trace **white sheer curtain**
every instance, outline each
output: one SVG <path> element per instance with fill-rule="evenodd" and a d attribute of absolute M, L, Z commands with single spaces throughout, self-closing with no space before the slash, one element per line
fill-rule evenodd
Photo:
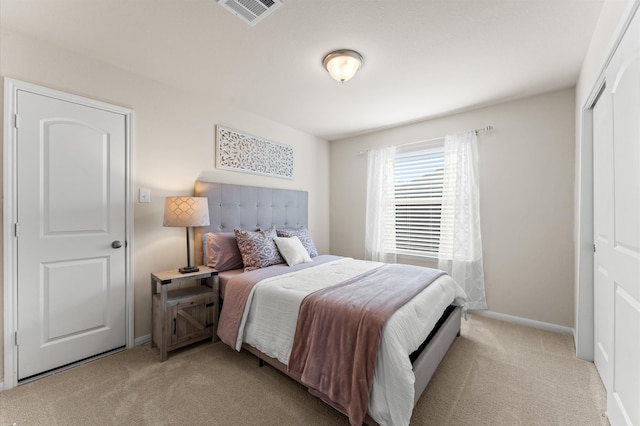
<path fill-rule="evenodd" d="M 441 236 L 439 248 L 438 267 L 447 272 L 463 287 L 468 297 L 467 308 L 471 310 L 487 309 L 484 281 L 479 204 L 479 186 L 477 162 L 477 138 L 475 130 L 445 137 L 445 163 L 444 168 Z"/>
<path fill-rule="evenodd" d="M 388 215 L 395 215 L 394 194 L 394 172 L 393 167 L 395 155 L 395 146 L 378 149 L 369 149 L 368 156 L 367 195 L 365 234 L 365 259 L 389 263 L 396 263 L 397 259 L 395 251 L 395 228 L 385 227 L 384 218 Z"/>

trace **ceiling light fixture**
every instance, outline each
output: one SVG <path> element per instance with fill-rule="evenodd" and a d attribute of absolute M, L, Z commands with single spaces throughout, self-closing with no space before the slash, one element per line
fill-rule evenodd
<path fill-rule="evenodd" d="M 361 67 L 363 63 L 363 56 L 354 50 L 342 49 L 331 52 L 325 56 L 322 63 L 332 77 L 337 81 L 343 83 L 351 79 Z"/>

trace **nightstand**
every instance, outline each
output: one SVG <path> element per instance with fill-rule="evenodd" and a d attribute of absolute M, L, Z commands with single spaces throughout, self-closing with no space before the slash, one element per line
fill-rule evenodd
<path fill-rule="evenodd" d="M 205 266 L 199 266 L 199 271 L 183 274 L 176 270 L 152 273 L 151 278 L 152 310 L 152 327 L 151 346 L 159 348 L 161 361 L 165 361 L 167 357 L 167 352 L 204 339 L 211 338 L 215 343 L 219 340 L 217 336 L 217 328 L 219 308 L 219 294 L 218 271 Z M 169 285 L 193 280 L 200 280 L 200 285 L 174 289 L 168 289 Z"/>

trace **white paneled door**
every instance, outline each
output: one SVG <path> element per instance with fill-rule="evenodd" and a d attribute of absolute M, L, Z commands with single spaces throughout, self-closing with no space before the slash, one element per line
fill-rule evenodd
<path fill-rule="evenodd" d="M 594 111 L 594 229 L 596 251 L 594 264 L 595 288 L 595 362 L 607 388 L 607 412 L 612 425 L 640 425 L 640 15 L 636 15 L 617 49 L 607 70 L 605 89 L 598 104 L 604 101 L 605 111 L 599 112 L 599 104 Z"/>
<path fill-rule="evenodd" d="M 126 345 L 125 255 L 126 195 L 126 116 L 121 114 L 20 89 L 17 94 L 16 142 L 17 246 L 17 376 L 19 380 L 121 347 Z"/>
<path fill-rule="evenodd" d="M 614 284 L 609 272 L 610 264 L 609 247 L 613 232 L 612 208 L 613 204 L 613 143 L 610 94 L 602 94 L 593 109 L 594 132 L 593 136 L 594 156 L 594 243 L 597 248 L 594 255 L 594 361 L 606 389 L 611 390 L 613 368 L 613 350 Z"/>

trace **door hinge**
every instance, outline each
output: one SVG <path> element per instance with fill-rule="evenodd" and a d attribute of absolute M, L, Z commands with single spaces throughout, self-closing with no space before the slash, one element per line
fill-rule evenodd
<path fill-rule="evenodd" d="M 19 223 L 15 222 L 17 223 L 14 223 L 14 236 L 17 237 L 19 236 Z"/>
<path fill-rule="evenodd" d="M 13 126 L 17 129 L 19 126 L 19 118 L 18 114 L 14 114 L 13 119 Z"/>
<path fill-rule="evenodd" d="M 15 345 L 18 346 L 19 344 L 18 331 L 16 331 L 15 334 Z"/>
<path fill-rule="evenodd" d="M 593 251 L 595 254 L 596 250 L 596 246 L 597 245 L 593 244 Z"/>

